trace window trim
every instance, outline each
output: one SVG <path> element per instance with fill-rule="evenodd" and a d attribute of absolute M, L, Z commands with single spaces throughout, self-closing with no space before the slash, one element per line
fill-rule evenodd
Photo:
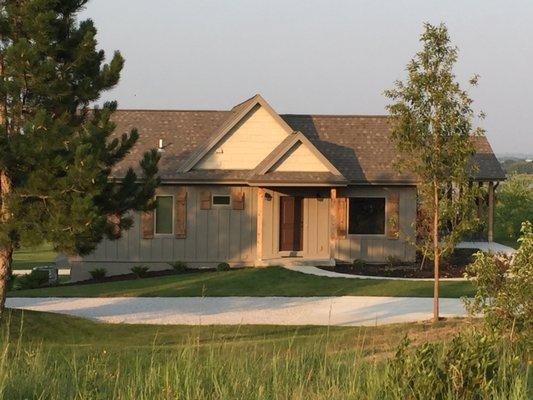
<path fill-rule="evenodd" d="M 231 208 L 232 204 L 232 198 L 231 194 L 212 194 L 211 197 L 211 205 L 212 207 L 223 208 Z M 214 202 L 214 198 L 217 197 L 227 197 L 229 200 L 228 204 L 215 204 Z"/>
<path fill-rule="evenodd" d="M 161 194 L 155 196 L 156 202 L 158 197 L 170 197 L 172 200 L 172 204 L 171 202 L 172 208 L 171 207 L 172 212 L 171 219 L 172 228 L 170 233 L 158 233 L 157 230 L 157 208 L 158 207 L 154 208 L 154 237 L 157 236 L 161 237 L 170 236 L 174 235 L 175 225 L 175 196 L 172 194 Z"/>
<path fill-rule="evenodd" d="M 388 217 L 387 210 L 387 195 L 368 195 L 366 196 L 347 196 L 348 200 L 347 209 L 347 236 L 352 237 L 365 237 L 382 238 L 386 238 Z M 384 199 L 384 228 L 383 233 L 350 233 L 350 200 L 353 198 L 379 198 Z"/>

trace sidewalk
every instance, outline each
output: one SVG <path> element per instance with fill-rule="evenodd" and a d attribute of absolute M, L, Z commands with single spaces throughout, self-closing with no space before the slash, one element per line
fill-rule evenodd
<path fill-rule="evenodd" d="M 6 307 L 51 312 L 78 316 L 111 323 L 148 324 L 209 325 L 243 325 L 247 324 L 270 325 L 326 325 L 349 326 L 369 326 L 394 323 L 423 321 L 432 318 L 433 298 L 369 297 L 363 296 L 344 296 L 340 297 L 206 297 L 160 298 L 7 298 Z M 460 317 L 466 315 L 461 299 L 440 299 L 441 313 L 442 317 Z"/>

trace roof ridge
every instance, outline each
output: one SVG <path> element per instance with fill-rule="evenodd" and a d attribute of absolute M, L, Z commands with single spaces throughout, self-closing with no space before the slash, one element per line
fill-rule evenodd
<path fill-rule="evenodd" d="M 232 111 L 228 110 L 202 110 L 196 109 L 198 110 L 190 109 L 143 109 L 125 108 L 123 109 L 118 109 L 114 112 L 121 112 L 119 111 L 126 112 L 138 112 L 136 111 L 145 112 L 213 112 L 213 113 L 217 112 L 221 112 L 228 113 Z"/>
<path fill-rule="evenodd" d="M 318 117 L 343 118 L 389 118 L 389 115 L 383 114 L 280 114 L 280 116 L 306 117 Z"/>

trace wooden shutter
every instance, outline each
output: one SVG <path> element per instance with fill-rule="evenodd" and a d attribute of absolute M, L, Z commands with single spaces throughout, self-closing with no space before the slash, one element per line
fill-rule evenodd
<path fill-rule="evenodd" d="M 200 194 L 200 209 L 203 210 L 207 210 L 211 209 L 211 192 L 209 191 L 201 191 Z"/>
<path fill-rule="evenodd" d="M 110 233 L 116 238 L 120 238 L 121 234 L 121 229 L 120 224 L 121 218 L 119 214 L 118 213 L 108 214 L 107 220 L 110 226 Z"/>
<path fill-rule="evenodd" d="M 391 193 L 387 195 L 386 210 L 386 218 L 387 238 L 392 239 L 399 239 L 399 221 L 400 223 L 399 206 L 400 198 L 398 193 Z"/>
<path fill-rule="evenodd" d="M 141 214 L 141 228 L 142 238 L 145 239 L 150 239 L 154 237 L 154 212 L 152 209 L 151 211 L 143 212 Z"/>
<path fill-rule="evenodd" d="M 187 218 L 187 192 L 185 187 L 180 187 L 177 192 L 175 200 L 175 223 L 174 232 L 176 238 L 186 238 Z"/>
<path fill-rule="evenodd" d="M 347 198 L 336 198 L 336 207 L 337 229 L 337 239 L 345 239 L 347 234 Z"/>
<path fill-rule="evenodd" d="M 244 193 L 242 189 L 243 188 L 232 188 L 232 193 L 231 191 L 232 197 L 232 209 L 235 210 L 244 210 Z"/>

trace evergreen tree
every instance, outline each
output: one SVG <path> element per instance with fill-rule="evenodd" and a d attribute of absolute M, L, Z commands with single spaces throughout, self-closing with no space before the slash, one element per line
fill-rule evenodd
<path fill-rule="evenodd" d="M 397 81 L 393 89 L 386 91 L 385 95 L 393 101 L 388 107 L 392 123 L 391 136 L 402 156 L 398 164 L 399 170 L 408 170 L 416 174 L 419 205 L 419 232 L 423 232 L 418 239 L 417 244 L 422 253 L 434 261 L 434 320 L 439 319 L 439 267 L 441 257 L 453 249 L 463 233 L 473 228 L 478 221 L 474 213 L 474 204 L 477 194 L 470 182 L 476 167 L 470 162 L 475 151 L 472 136 L 484 134 L 482 129 L 473 127 L 474 112 L 472 108 L 472 100 L 456 81 L 453 68 L 457 58 L 457 49 L 451 45 L 447 27 L 443 24 L 436 26 L 425 24 L 425 30 L 421 37 L 423 48 L 407 66 L 408 77 L 406 82 Z M 477 84 L 477 76 L 469 82 L 473 85 Z"/>
<path fill-rule="evenodd" d="M 4 306 L 7 279 L 9 275 L 13 250 L 20 246 L 33 246 L 45 241 L 52 243 L 55 250 L 69 254 L 87 254 L 105 237 L 115 239 L 132 225 L 130 210 L 145 210 L 153 208 L 153 194 L 159 182 L 157 166 L 159 156 L 156 150 L 144 154 L 136 173 L 131 169 L 119 180 L 111 178 L 113 167 L 126 156 L 139 137 L 136 130 L 119 135 L 113 134 L 115 126 L 110 119 L 116 108 L 116 103 L 110 102 L 97 109 L 88 108 L 105 92 L 117 84 L 124 61 L 117 51 L 108 64 L 104 62 L 104 52 L 97 49 L 96 30 L 92 20 L 77 22 L 76 17 L 88 0 L 1 0 L 0 5 L 0 311 Z"/>

